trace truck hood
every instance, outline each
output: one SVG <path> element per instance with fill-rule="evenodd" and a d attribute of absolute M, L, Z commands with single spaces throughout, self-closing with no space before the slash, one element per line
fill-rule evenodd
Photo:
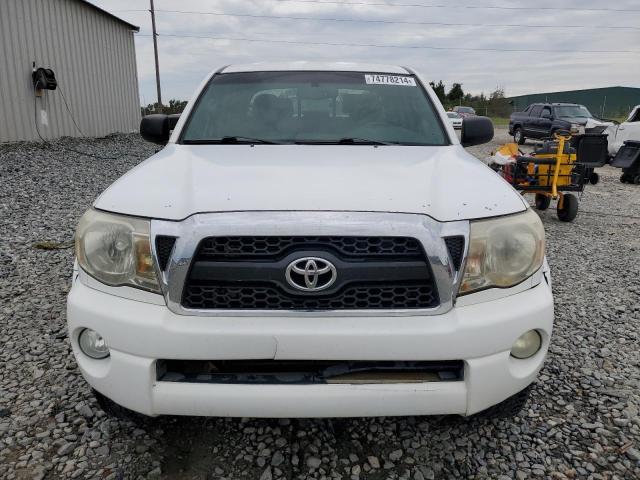
<path fill-rule="evenodd" d="M 610 121 L 606 121 L 599 119 L 595 118 L 573 117 L 562 117 L 561 119 L 570 123 L 584 126 L 587 128 L 592 128 L 598 126 L 609 126 L 614 124 Z"/>
<path fill-rule="evenodd" d="M 442 147 L 406 146 L 316 145 L 188 145 L 170 144 L 160 152 L 143 162 L 112 184 L 96 201 L 94 206 L 105 211 L 166 220 L 180 220 L 197 213 L 239 211 L 369 211 L 425 214 L 441 221 L 449 221 L 503 215 L 525 210 L 526 205 L 519 194 L 489 168 L 458 145 Z"/>

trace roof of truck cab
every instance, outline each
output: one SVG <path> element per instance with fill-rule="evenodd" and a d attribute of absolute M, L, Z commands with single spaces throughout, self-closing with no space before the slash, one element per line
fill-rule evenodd
<path fill-rule="evenodd" d="M 414 73 L 407 68 L 399 66 L 376 64 L 361 63 L 341 62 L 318 62 L 296 61 L 294 62 L 271 62 L 231 65 L 225 67 L 218 71 L 218 73 L 254 72 L 267 71 L 346 71 L 369 72 L 396 74 L 409 74 Z"/>
<path fill-rule="evenodd" d="M 531 106 L 537 105 L 550 106 L 584 106 L 581 104 L 572 103 L 560 102 L 549 103 L 547 102 L 540 102 L 538 103 L 532 103 Z"/>

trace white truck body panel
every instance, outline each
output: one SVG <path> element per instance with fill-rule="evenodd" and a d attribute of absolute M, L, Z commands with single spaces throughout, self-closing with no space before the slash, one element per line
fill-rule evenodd
<path fill-rule="evenodd" d="M 469 415 L 485 409 L 518 392 L 534 380 L 544 362 L 552 332 L 553 302 L 549 285 L 545 282 L 518 294 L 488 302 L 456 308 L 446 314 L 433 316 L 387 317 L 309 317 L 305 315 L 274 317 L 186 317 L 174 314 L 165 307 L 121 298 L 92 289 L 76 279 L 69 297 L 68 320 L 71 332 L 87 327 L 100 330 L 113 346 L 110 358 L 102 361 L 89 358 L 79 351 L 76 334 L 71 336 L 73 349 L 83 376 L 96 389 L 128 408 L 149 415 L 185 415 L 250 417 L 322 417 L 453 414 Z M 414 360 L 463 359 L 466 365 L 464 381 L 384 384 L 303 385 L 201 384 L 158 382 L 154 379 L 156 358 L 197 359 L 219 358 L 236 359 L 341 359 Z M 510 346 L 522 332 L 535 327 L 543 336 L 543 348 L 531 358 L 520 362 L 509 355 Z"/>
<path fill-rule="evenodd" d="M 616 154 L 625 141 L 633 140 L 634 141 L 640 141 L 640 105 L 636 105 L 631 111 L 626 121 L 618 125 L 610 127 L 606 131 L 609 135 L 608 137 L 609 153 L 612 157 Z"/>
<path fill-rule="evenodd" d="M 520 195 L 484 164 L 467 153 L 458 145 L 439 147 L 331 145 L 187 145 L 171 144 L 118 180 L 98 198 L 94 207 L 108 211 L 157 219 L 180 220 L 196 213 L 237 211 L 370 211 L 426 214 L 439 221 L 451 221 L 509 214 L 525 210 L 526 206 Z"/>

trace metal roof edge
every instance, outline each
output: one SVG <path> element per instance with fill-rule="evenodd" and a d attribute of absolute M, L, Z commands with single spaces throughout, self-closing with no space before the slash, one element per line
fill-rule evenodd
<path fill-rule="evenodd" d="M 636 90 L 640 91 L 640 87 L 623 86 L 617 85 L 616 86 L 596 87 L 570 90 L 530 93 L 505 97 L 508 99 L 512 99 L 526 97 L 530 96 L 562 94 L 578 92 L 585 92 L 597 90 L 618 89 L 623 89 Z"/>
<path fill-rule="evenodd" d="M 140 27 L 132 24 L 111 13 L 96 5 L 87 0 L 76 0 L 81 3 L 86 5 L 126 25 L 136 32 L 140 32 Z"/>

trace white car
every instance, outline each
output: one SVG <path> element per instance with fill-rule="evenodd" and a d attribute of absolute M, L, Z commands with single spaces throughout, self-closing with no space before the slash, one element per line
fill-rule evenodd
<path fill-rule="evenodd" d="M 79 368 L 107 412 L 119 414 L 224 416 L 241 417 L 323 417 L 446 414 L 470 415 L 498 404 L 506 413 L 518 410 L 544 361 L 552 332 L 553 304 L 542 222 L 515 190 L 462 148 L 492 139 L 492 123 L 484 117 L 469 118 L 459 141 L 439 101 L 426 80 L 408 68 L 365 64 L 302 63 L 227 66 L 212 73 L 200 86 L 175 125 L 167 115 L 150 115 L 141 121 L 141 136 L 167 146 L 112 184 L 80 219 L 76 234 L 77 261 L 67 308 L 69 336 Z"/>
<path fill-rule="evenodd" d="M 626 121 L 618 125 L 609 126 L 605 132 L 608 133 L 608 144 L 609 154 L 614 157 L 625 141 L 633 140 L 636 141 L 640 141 L 640 105 L 636 105 L 631 111 Z"/>
<path fill-rule="evenodd" d="M 450 122 L 454 129 L 460 129 L 462 128 L 463 118 L 458 113 L 454 112 L 447 112 L 447 118 L 448 116 Z"/>

